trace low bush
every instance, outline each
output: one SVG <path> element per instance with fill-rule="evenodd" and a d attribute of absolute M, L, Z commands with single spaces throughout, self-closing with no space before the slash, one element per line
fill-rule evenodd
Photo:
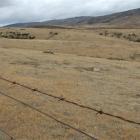
<path fill-rule="evenodd" d="M 140 36 L 134 33 L 126 34 L 124 34 L 120 32 L 111 32 L 109 33 L 108 31 L 104 31 L 104 32 L 98 34 L 101 35 L 112 37 L 125 39 L 131 41 L 136 42 L 140 42 Z"/>
<path fill-rule="evenodd" d="M 27 33 L 15 32 L 0 32 L 0 37 L 4 38 L 13 39 L 35 39 L 35 36 L 30 34 L 31 33 Z"/>

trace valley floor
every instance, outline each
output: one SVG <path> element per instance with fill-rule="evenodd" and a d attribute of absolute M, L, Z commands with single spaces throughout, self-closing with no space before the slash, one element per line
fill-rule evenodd
<path fill-rule="evenodd" d="M 140 44 L 138 43 L 116 38 L 100 36 L 99 33 L 102 30 L 94 30 L 54 29 L 23 29 L 35 35 L 36 39 L 32 40 L 0 39 L 0 139 L 5 140 L 9 140 L 12 138 L 18 140 L 89 140 L 93 139 L 106 140 L 139 140 L 140 136 L 140 53 Z M 49 32 L 56 32 L 59 34 L 49 39 Z M 120 30 L 124 32 L 135 32 L 140 33 L 140 30 Z M 0 29 L 2 31 L 13 30 L 17 30 L 21 31 L 21 29 Z"/>

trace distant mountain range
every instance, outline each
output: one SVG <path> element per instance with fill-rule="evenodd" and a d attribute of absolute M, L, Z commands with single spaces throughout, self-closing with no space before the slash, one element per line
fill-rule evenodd
<path fill-rule="evenodd" d="M 108 26 L 115 27 L 140 27 L 140 8 L 137 9 L 129 10 L 128 11 L 116 13 L 108 15 L 95 17 L 87 16 L 76 17 L 72 18 L 62 19 L 46 21 L 42 22 L 38 22 L 22 23 L 13 24 L 6 26 L 9 27 L 38 27 L 55 26 L 87 26 L 104 27 Z"/>

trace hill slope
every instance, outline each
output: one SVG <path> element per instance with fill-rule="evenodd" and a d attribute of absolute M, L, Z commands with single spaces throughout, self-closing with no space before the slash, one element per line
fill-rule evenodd
<path fill-rule="evenodd" d="M 79 26 L 84 25 L 88 25 L 93 26 L 91 25 L 106 26 L 116 26 L 120 27 L 121 26 L 136 27 L 140 27 L 140 8 L 136 9 L 130 10 L 129 11 L 121 12 L 113 14 L 103 16 L 93 17 L 84 16 L 80 17 L 69 18 L 67 19 L 53 20 L 42 22 L 38 22 L 24 23 L 20 23 L 16 24 L 8 25 L 8 27 L 29 27 L 46 26 L 50 25 L 52 26 L 56 25 L 63 26 L 74 26 L 78 25 Z"/>

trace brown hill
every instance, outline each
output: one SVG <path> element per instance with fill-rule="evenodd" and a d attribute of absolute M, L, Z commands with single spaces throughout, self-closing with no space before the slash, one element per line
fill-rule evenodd
<path fill-rule="evenodd" d="M 39 27 L 53 26 L 84 26 L 82 25 L 91 26 L 100 26 L 104 27 L 108 26 L 112 27 L 140 27 L 140 8 L 136 9 L 130 10 L 129 11 L 121 12 L 113 14 L 103 16 L 93 17 L 81 16 L 83 17 L 77 17 L 65 19 L 54 20 L 42 22 L 38 22 L 24 23 L 20 23 L 16 24 L 8 25 L 8 27 Z"/>

